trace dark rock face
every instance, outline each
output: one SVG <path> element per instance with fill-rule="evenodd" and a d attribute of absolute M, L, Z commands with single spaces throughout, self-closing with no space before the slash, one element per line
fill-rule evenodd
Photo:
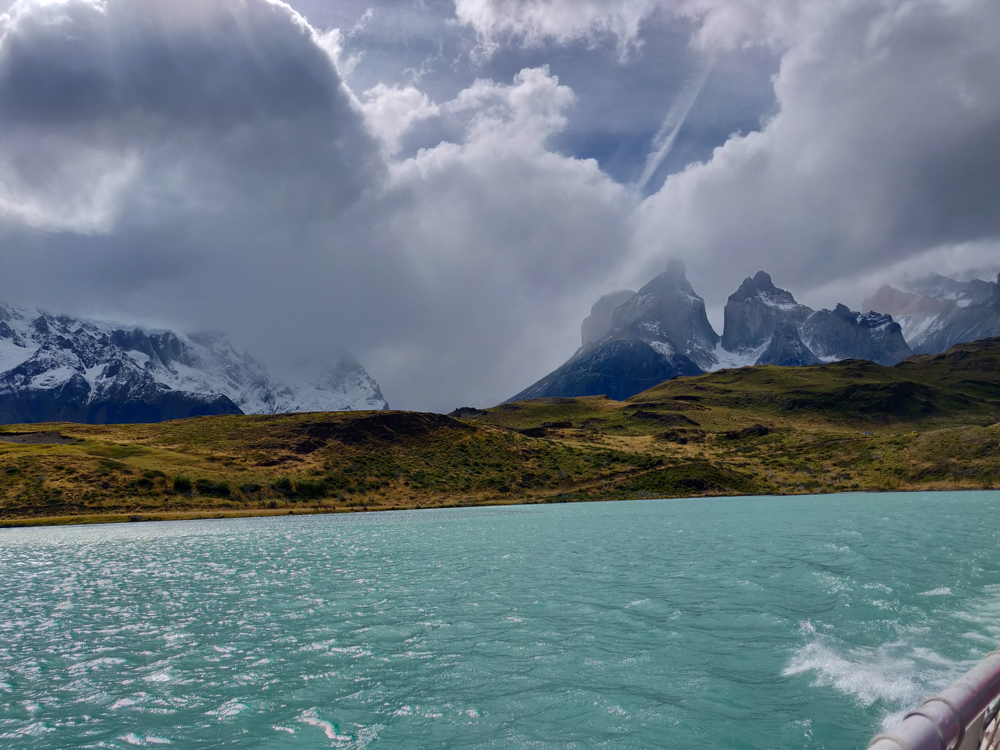
<path fill-rule="evenodd" d="M 668 379 L 728 367 L 755 365 L 803 366 L 844 359 L 867 360 L 891 367 L 916 353 L 938 353 L 955 344 L 1000 335 L 1000 276 L 996 283 L 984 281 L 961 282 L 935 275 L 914 284 L 911 293 L 883 287 L 860 314 L 843 305 L 817 311 L 798 303 L 789 291 L 779 288 L 764 270 L 748 277 L 728 299 L 724 313 L 725 329 L 720 339 L 708 322 L 704 303 L 687 280 L 683 263 L 672 259 L 665 271 L 633 294 L 627 291 L 607 295 L 595 304 L 582 329 L 583 347 L 565 364 L 510 400 L 601 395 L 617 399 L 627 398 Z M 906 314 L 894 320 L 897 310 Z"/>
<path fill-rule="evenodd" d="M 678 260 L 670 260 L 666 271 L 641 288 L 637 294 L 626 302 L 616 307 L 612 314 L 612 328 L 608 337 L 646 341 L 666 356 L 668 348 L 690 359 L 707 372 L 716 362 L 714 351 L 719 338 L 708 320 L 703 299 L 697 295 L 686 277 L 684 264 Z"/>
<path fill-rule="evenodd" d="M 940 353 L 956 344 L 1000 336 L 1000 274 L 998 274 L 997 281 L 993 283 L 984 282 L 989 289 L 970 292 L 970 296 L 978 292 L 975 299 L 964 307 L 957 306 L 940 319 L 936 328 L 923 338 L 914 349 L 920 353 Z M 975 282 L 966 282 L 971 285 Z"/>
<path fill-rule="evenodd" d="M 687 280 L 683 263 L 672 259 L 665 271 L 610 311 L 610 324 L 602 337 L 586 345 L 561 367 L 514 397 L 510 401 L 547 397 L 569 397 L 603 395 L 615 399 L 624 399 L 666 380 L 682 375 L 702 374 L 716 363 L 714 351 L 719 339 L 708 320 L 703 299 L 697 295 Z M 604 310 L 609 303 L 606 297 L 595 310 Z"/>
<path fill-rule="evenodd" d="M 766 365 L 764 364 L 787 366 L 804 366 L 821 364 L 819 360 L 802 341 L 797 328 L 793 324 L 786 322 L 781 322 L 774 328 L 767 347 L 758 360 L 756 364 Z"/>
<path fill-rule="evenodd" d="M 833 311 L 825 310 L 817 311 L 807 318 L 801 329 L 803 338 L 811 350 L 819 357 L 825 359 L 864 359 L 888 366 L 894 365 L 911 356 L 912 352 L 903 337 L 901 328 L 890 316 L 872 312 L 863 315 L 853 311 L 843 305 L 838 305 Z"/>
<path fill-rule="evenodd" d="M 646 342 L 635 340 L 615 340 L 598 347 L 592 351 L 575 357 L 549 375 L 510 399 L 514 401 L 554 396 L 569 397 L 604 395 L 615 400 L 623 400 L 665 381 L 683 375 L 702 375 L 702 370 L 689 358 L 681 356 L 666 358 Z"/>
<path fill-rule="evenodd" d="M 635 292 L 631 290 L 623 290 L 602 296 L 593 306 L 590 315 L 583 322 L 581 328 L 581 340 L 584 347 L 599 340 L 608 334 L 612 328 L 612 313 L 617 306 L 626 302 L 634 296 Z"/>
<path fill-rule="evenodd" d="M 774 285 L 769 274 L 761 270 L 752 278 L 746 278 L 736 292 L 729 297 L 724 312 L 724 332 L 722 338 L 722 347 L 730 353 L 757 349 L 770 341 L 776 327 L 787 322 L 799 327 L 813 311 L 809 308 L 796 302 L 791 293 Z"/>
<path fill-rule="evenodd" d="M 833 310 L 815 311 L 796 302 L 793 296 L 785 290 L 775 287 L 769 275 L 761 270 L 752 278 L 746 278 L 740 288 L 729 298 L 725 310 L 725 328 L 722 340 L 723 349 L 751 363 L 796 366 L 846 358 L 866 359 L 890 366 L 912 355 L 899 327 L 890 316 L 873 313 L 861 315 L 840 304 Z"/>

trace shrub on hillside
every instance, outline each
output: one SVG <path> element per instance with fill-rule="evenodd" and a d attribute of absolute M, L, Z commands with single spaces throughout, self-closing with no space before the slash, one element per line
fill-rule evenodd
<path fill-rule="evenodd" d="M 231 492 L 229 485 L 225 482 L 216 482 L 206 479 L 200 479 L 195 482 L 195 487 L 198 493 L 205 496 L 224 497 L 228 497 Z"/>
<path fill-rule="evenodd" d="M 315 499 L 324 497 L 326 494 L 326 484 L 322 481 L 300 480 L 295 483 L 295 492 L 296 496 L 303 498 Z"/>

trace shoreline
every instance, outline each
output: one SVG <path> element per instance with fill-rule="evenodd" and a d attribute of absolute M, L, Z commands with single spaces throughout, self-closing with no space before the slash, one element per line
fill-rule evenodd
<path fill-rule="evenodd" d="M 375 513 L 403 511 L 556 504 L 666 500 L 690 500 L 724 498 L 791 497 L 818 497 L 855 494 L 911 494 L 925 492 L 1000 492 L 998 487 L 935 487 L 906 489 L 894 488 L 868 489 L 854 489 L 839 491 L 788 493 L 688 495 L 656 497 L 550 497 L 545 499 L 507 500 L 482 500 L 464 503 L 458 502 L 435 504 L 386 505 L 362 507 L 321 507 L 238 509 L 211 509 L 184 511 L 153 511 L 141 513 L 128 513 L 77 514 L 61 516 L 23 517 L 0 520 L 0 530 L 23 528 L 201 520 L 223 520 L 228 519 Z"/>

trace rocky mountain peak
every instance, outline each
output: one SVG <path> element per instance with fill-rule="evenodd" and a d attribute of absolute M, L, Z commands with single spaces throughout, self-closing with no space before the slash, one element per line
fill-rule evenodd
<path fill-rule="evenodd" d="M 939 353 L 956 344 L 1000 335 L 1000 274 L 996 283 L 979 278 L 962 281 L 935 274 L 906 284 L 908 292 L 884 285 L 871 297 L 865 300 L 863 309 L 889 313 L 901 327 L 904 339 L 916 354 Z"/>
<path fill-rule="evenodd" d="M 590 315 L 583 322 L 581 328 L 581 340 L 584 347 L 598 340 L 610 332 L 612 324 L 612 315 L 615 308 L 631 299 L 636 293 L 631 290 L 621 290 L 604 295 L 593 305 Z"/>
<path fill-rule="evenodd" d="M 863 315 L 839 303 L 834 310 L 822 310 L 812 313 L 799 328 L 803 340 L 813 353 L 825 361 L 845 359 L 863 359 L 890 366 L 895 364 L 913 355 L 903 336 L 901 328 L 889 315 L 872 312 Z"/>
<path fill-rule="evenodd" d="M 846 322 L 857 322 L 860 316 L 860 314 L 853 311 L 844 304 L 838 303 L 832 312 L 834 316 L 835 316 Z"/>
<path fill-rule="evenodd" d="M 725 326 L 722 341 L 723 348 L 733 359 L 751 363 L 798 366 L 804 364 L 848 358 L 867 359 L 885 364 L 894 364 L 912 353 L 906 344 L 899 326 L 894 323 L 891 316 L 876 312 L 863 315 L 840 303 L 832 310 L 815 311 L 796 302 L 792 294 L 774 285 L 770 276 L 762 270 L 752 278 L 746 278 L 736 293 L 730 296 L 724 312 Z"/>
<path fill-rule="evenodd" d="M 239 354 L 222 334 L 181 335 L 170 331 L 149 331 L 141 328 L 74 319 L 70 317 L 0 305 L 0 423 L 49 421 L 106 422 L 148 422 L 212 414 L 267 413 L 389 408 L 376 383 L 353 358 L 343 359 L 320 375 L 316 382 L 303 386 L 288 386 L 273 379 L 259 362 L 246 353 Z"/>
<path fill-rule="evenodd" d="M 662 352 L 670 351 L 689 358 L 701 369 L 707 370 L 717 362 L 713 350 L 720 339 L 708 321 L 704 300 L 697 295 L 686 276 L 684 265 L 680 260 L 671 260 L 666 270 L 640 289 L 636 295 L 613 310 L 611 330 L 607 337 L 629 338 L 657 345 Z"/>
<path fill-rule="evenodd" d="M 794 305 L 798 304 L 791 293 L 774 285 L 772 278 L 768 273 L 762 270 L 757 272 L 753 277 L 746 277 L 738 289 L 728 298 L 728 302 L 739 303 L 756 301 L 769 305 Z"/>
<path fill-rule="evenodd" d="M 676 291 L 680 291 L 691 296 L 697 296 L 686 276 L 686 269 L 684 263 L 678 259 L 669 259 L 666 270 L 649 282 L 639 290 L 638 295 L 661 295 Z"/>
<path fill-rule="evenodd" d="M 704 301 L 696 294 L 686 276 L 683 262 L 669 261 L 666 270 L 634 293 L 625 291 L 603 296 L 594 306 L 583 328 L 583 347 L 562 366 L 510 400 L 563 396 L 605 395 L 611 398 L 627 398 L 662 380 L 724 368 L 758 364 L 800 366 L 845 359 L 862 359 L 893 366 L 913 354 L 894 311 L 919 307 L 931 313 L 954 313 L 965 328 L 950 332 L 964 341 L 1000 335 L 1000 284 L 979 280 L 960 282 L 934 275 L 918 283 L 941 297 L 931 298 L 883 286 L 860 313 L 843 304 L 817 311 L 798 303 L 790 292 L 775 285 L 771 276 L 763 270 L 745 278 L 736 292 L 729 296 L 725 309 L 725 328 L 721 341 L 707 320 Z"/>
<path fill-rule="evenodd" d="M 665 271 L 645 285 L 635 294 L 623 292 L 600 299 L 582 328 L 583 347 L 562 366 L 512 398 L 518 400 L 545 397 L 603 395 L 613 398 L 626 398 L 672 377 L 701 374 L 716 364 L 715 349 L 719 338 L 709 323 L 703 299 L 697 295 L 687 278 L 682 261 L 670 260 Z M 610 309 L 610 321 L 605 316 L 612 303 L 619 303 Z"/>
<path fill-rule="evenodd" d="M 762 270 L 753 276 L 745 278 L 738 290 L 729 297 L 724 312 L 724 329 L 721 346 L 728 352 L 746 352 L 759 349 L 770 340 L 777 326 L 785 321 L 799 326 L 813 310 L 797 303 L 791 293 L 775 286 L 770 275 Z"/>

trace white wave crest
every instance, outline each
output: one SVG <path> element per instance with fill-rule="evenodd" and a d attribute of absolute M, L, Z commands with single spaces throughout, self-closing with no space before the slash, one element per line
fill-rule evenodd
<path fill-rule="evenodd" d="M 798 649 L 782 674 L 791 676 L 814 672 L 816 676 L 814 686 L 832 686 L 844 693 L 852 696 L 865 705 L 871 705 L 880 699 L 896 705 L 912 703 L 920 697 L 922 689 L 917 679 L 917 664 L 910 658 L 892 655 L 890 648 L 884 646 L 876 649 L 857 649 L 842 656 L 819 638 Z"/>
<path fill-rule="evenodd" d="M 299 720 L 303 723 L 323 729 L 328 739 L 341 742 L 350 741 L 353 739 L 350 735 L 342 735 L 338 733 L 335 725 L 331 722 L 320 718 L 316 708 L 312 708 L 305 711 L 300 715 Z"/>
<path fill-rule="evenodd" d="M 921 593 L 922 596 L 948 596 L 952 594 L 950 587 L 942 587 L 927 591 Z"/>

